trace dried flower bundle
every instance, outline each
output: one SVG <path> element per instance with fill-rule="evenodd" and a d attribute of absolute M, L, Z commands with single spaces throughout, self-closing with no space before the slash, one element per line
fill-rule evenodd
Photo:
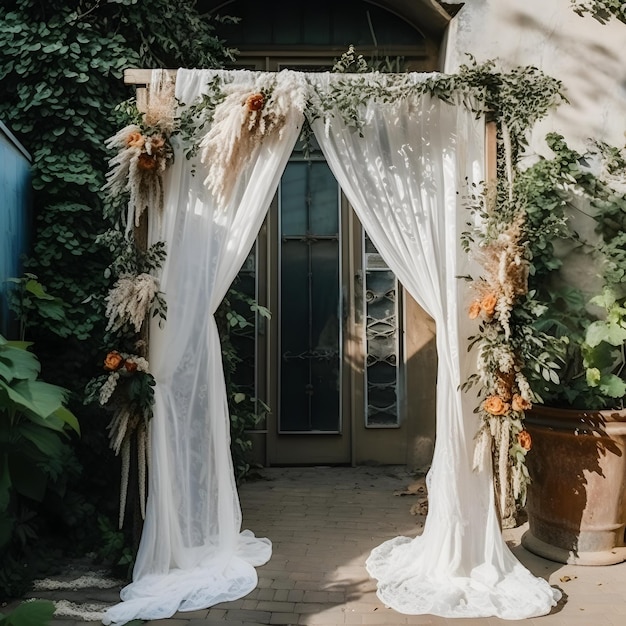
<path fill-rule="evenodd" d="M 226 96 L 215 108 L 212 126 L 200 142 L 201 162 L 207 166 L 207 175 L 204 183 L 221 202 L 225 204 L 229 202 L 235 185 L 241 174 L 242 170 L 251 159 L 264 138 L 276 133 L 280 136 L 286 122 L 289 112 L 295 108 L 304 109 L 304 97 L 301 89 L 283 76 L 279 81 L 266 81 L 265 85 L 257 85 L 252 92 L 249 85 L 230 84 L 223 87 Z"/>
<path fill-rule="evenodd" d="M 138 466 L 140 503 L 142 515 L 145 515 L 145 486 L 148 460 L 146 449 L 151 413 L 152 395 L 148 407 L 136 394 L 141 385 L 134 382 L 141 376 L 149 389 L 155 383 L 150 373 L 148 361 L 143 357 L 114 350 L 110 350 L 103 361 L 104 375 L 95 380 L 95 387 L 92 392 L 102 406 L 109 406 L 114 413 L 107 427 L 110 445 L 115 454 L 121 456 L 122 462 L 120 497 L 120 528 L 124 517 L 128 484 L 131 444 L 134 439 L 138 450 L 137 462 Z"/>
<path fill-rule="evenodd" d="M 107 330 L 115 331 L 123 327 L 125 323 L 130 323 L 138 334 L 159 291 L 158 279 L 148 273 L 143 273 L 136 276 L 126 274 L 119 277 L 107 296 L 105 300 L 107 304 L 106 313 L 108 320 Z"/>
<path fill-rule="evenodd" d="M 521 243 L 523 220 L 519 217 L 511 224 L 493 241 L 484 246 L 476 256 L 484 271 L 484 276 L 472 285 L 478 296 L 470 305 L 469 315 L 472 320 L 482 315 L 488 321 L 495 317 L 502 326 L 507 341 L 510 337 L 511 330 L 509 323 L 511 311 L 519 297 L 527 293 L 528 285 L 529 262 L 525 257 L 525 246 Z"/>

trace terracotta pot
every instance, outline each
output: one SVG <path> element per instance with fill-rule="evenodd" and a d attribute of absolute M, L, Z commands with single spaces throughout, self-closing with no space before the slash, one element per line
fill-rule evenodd
<path fill-rule="evenodd" d="M 526 414 L 525 424 L 532 437 L 532 447 L 527 456 L 527 464 L 531 480 L 528 491 L 527 511 L 529 520 L 529 529 L 522 538 L 522 545 L 531 552 L 554 561 L 582 565 L 608 565 L 626 561 L 625 533 L 626 521 L 626 411 L 580 411 L 537 406 Z"/>

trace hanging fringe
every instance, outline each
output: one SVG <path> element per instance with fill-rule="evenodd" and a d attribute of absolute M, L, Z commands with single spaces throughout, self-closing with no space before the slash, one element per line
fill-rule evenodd
<path fill-rule="evenodd" d="M 491 459 L 492 437 L 489 428 L 487 424 L 484 424 L 476 436 L 476 441 L 474 449 L 473 464 L 473 470 L 481 472 L 486 470 Z"/>
<path fill-rule="evenodd" d="M 499 490 L 499 506 L 502 520 L 508 515 L 507 494 L 509 483 L 509 454 L 510 422 L 508 419 L 500 420 L 499 437 L 497 441 L 498 474 Z"/>
<path fill-rule="evenodd" d="M 119 530 L 123 527 L 124 516 L 125 514 L 129 477 L 131 449 L 130 442 L 130 438 L 127 437 L 124 441 L 121 450 L 121 472 L 120 495 Z"/>
<path fill-rule="evenodd" d="M 137 458 L 138 480 L 138 490 L 140 510 L 142 518 L 145 520 L 146 510 L 146 461 L 147 457 L 146 453 L 147 447 L 147 425 L 142 421 L 137 430 Z"/>
<path fill-rule="evenodd" d="M 501 124 L 502 137 L 503 141 L 505 158 L 505 166 L 508 185 L 509 196 L 509 200 L 513 202 L 513 190 L 514 172 L 512 158 L 512 147 L 510 133 L 508 127 L 504 121 Z"/>

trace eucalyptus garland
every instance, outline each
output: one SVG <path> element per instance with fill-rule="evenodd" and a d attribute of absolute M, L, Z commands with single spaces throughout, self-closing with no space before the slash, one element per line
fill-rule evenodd
<path fill-rule="evenodd" d="M 176 102 L 172 89 L 157 81 L 150 99 L 159 106 L 129 117 L 129 124 L 112 138 L 108 145 L 119 152 L 112 158 L 107 188 L 111 195 L 127 198 L 128 208 L 126 230 L 130 232 L 145 210 L 149 219 L 159 219 L 162 203 L 162 176 L 172 162 L 174 141 L 180 142 L 188 159 L 194 158 L 196 171 L 202 167 L 205 185 L 220 203 L 228 203 L 236 178 L 253 151 L 269 134 L 281 132 L 289 108 L 296 106 L 311 120 L 328 116 L 338 109 L 344 121 L 358 133 L 365 122 L 364 102 L 390 103 L 427 94 L 450 103 L 463 104 L 480 115 L 491 115 L 498 125 L 498 180 L 475 198 L 471 210 L 479 215 L 479 227 L 468 230 L 462 238 L 468 253 L 473 254 L 483 267 L 483 276 L 471 279 L 476 296 L 468 313 L 479 325 L 470 343 L 477 352 L 479 371 L 464 386 L 479 385 L 480 403 L 476 410 L 483 421 L 477 437 L 475 468 L 482 468 L 495 457 L 502 512 L 512 492 L 514 499 L 524 502 L 528 474 L 523 460 L 532 442 L 523 427 L 524 412 L 536 401 L 525 378 L 523 357 L 516 349 L 524 330 L 511 323 L 511 312 L 527 292 L 528 260 L 524 210 L 515 197 L 515 177 L 531 126 L 562 99 L 560 82 L 547 76 L 534 67 L 514 68 L 507 72 L 498 71 L 493 60 L 479 65 L 473 58 L 455 74 L 362 74 L 357 60 L 346 58 L 344 67 L 357 67 L 357 72 L 326 81 L 318 76 L 285 72 L 279 74 L 249 73 L 249 82 L 234 82 L 232 72 L 216 72 L 202 96 L 190 103 Z M 154 310 L 164 316 L 165 304 L 155 275 L 163 255 L 150 271 L 120 275 L 107 299 L 111 329 L 130 324 L 137 332 Z M 112 425 L 112 446 L 120 450 L 119 414 Z M 133 371 L 142 370 L 149 374 L 149 364 L 142 361 Z M 119 364 L 138 362 L 120 353 Z M 100 400 L 105 394 L 101 386 L 98 391 Z M 104 383 L 112 386 L 110 373 Z"/>

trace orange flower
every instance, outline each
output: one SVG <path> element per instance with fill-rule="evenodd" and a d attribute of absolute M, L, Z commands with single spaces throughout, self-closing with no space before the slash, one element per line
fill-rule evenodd
<path fill-rule="evenodd" d="M 517 434 L 518 443 L 524 450 L 529 451 L 532 447 L 532 440 L 531 436 L 529 432 L 524 430 Z"/>
<path fill-rule="evenodd" d="M 137 131 L 130 133 L 126 139 L 126 143 L 127 147 L 137 147 L 142 148 L 145 142 L 145 139 L 141 133 Z"/>
<path fill-rule="evenodd" d="M 265 99 L 262 93 L 256 93 L 249 96 L 246 101 L 246 106 L 249 111 L 258 111 L 262 109 L 265 103 Z"/>
<path fill-rule="evenodd" d="M 158 164 L 157 159 L 153 156 L 149 155 L 146 153 L 141 153 L 138 158 L 138 165 L 139 169 L 146 171 L 151 171 L 156 169 Z"/>
<path fill-rule="evenodd" d="M 486 316 L 491 317 L 494 315 L 497 302 L 497 298 L 494 293 L 490 293 L 482 299 L 481 303 L 481 307 Z"/>
<path fill-rule="evenodd" d="M 486 398 L 483 404 L 483 409 L 487 412 L 495 416 L 504 415 L 509 411 L 510 405 L 497 395 L 493 395 Z"/>
<path fill-rule="evenodd" d="M 475 319 L 480 315 L 481 309 L 481 305 L 479 301 L 475 300 L 470 305 L 468 314 L 470 319 Z"/>
<path fill-rule="evenodd" d="M 528 410 L 532 408 L 532 404 L 528 400 L 524 399 L 520 394 L 514 394 L 512 402 L 512 407 L 514 411 L 524 411 Z"/>
<path fill-rule="evenodd" d="M 125 369 L 130 373 L 132 373 L 136 371 L 138 367 L 136 363 L 134 361 L 126 360 L 124 364 Z"/>
<path fill-rule="evenodd" d="M 115 371 L 119 369 L 122 365 L 124 360 L 122 356 L 116 351 L 110 351 L 107 355 L 104 361 L 104 369 L 111 371 Z"/>

